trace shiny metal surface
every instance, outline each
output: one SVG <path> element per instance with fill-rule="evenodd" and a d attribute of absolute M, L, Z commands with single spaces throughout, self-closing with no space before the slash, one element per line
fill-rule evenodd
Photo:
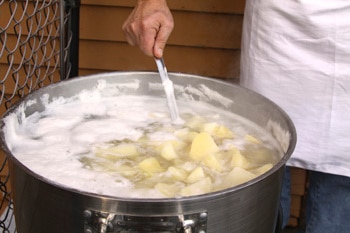
<path fill-rule="evenodd" d="M 9 155 L 15 207 L 16 219 L 18 233 L 75 233 L 84 232 L 84 226 L 86 222 L 87 210 L 92 211 L 122 215 L 151 217 L 176 216 L 203 212 L 207 213 L 206 232 L 211 233 L 270 233 L 274 232 L 284 166 L 294 149 L 296 141 L 296 133 L 293 125 L 288 116 L 276 105 L 260 95 L 235 85 L 208 78 L 183 74 L 169 74 L 175 86 L 192 87 L 204 85 L 233 101 L 232 105 L 228 106 L 222 105 L 216 100 L 206 100 L 211 104 L 229 111 L 233 111 L 265 128 L 271 120 L 278 123 L 281 128 L 290 134 L 285 154 L 277 164 L 268 172 L 246 183 L 230 189 L 208 194 L 183 198 L 151 199 L 133 199 L 104 196 L 82 192 L 54 184 L 32 172 L 21 164 L 8 150 L 4 142 L 4 138 L 1 131 L 2 145 Z M 96 75 L 69 80 L 39 89 L 20 102 L 24 102 L 39 98 L 43 93 L 49 93 L 51 98 L 58 96 L 69 97 L 83 89 L 93 88 L 99 79 L 105 79 L 109 83 L 126 83 L 134 79 L 139 80 L 140 86 L 133 94 L 144 95 L 164 96 L 164 91 L 160 89 L 152 89 L 150 83 L 159 83 L 158 74 L 145 72 L 119 72 L 115 73 Z M 36 105 L 29 106 L 25 113 L 30 114 L 43 108 L 38 100 Z M 8 111 L 14 111 L 15 106 Z"/>
<path fill-rule="evenodd" d="M 176 232 L 203 233 L 207 232 L 207 213 L 203 212 L 187 214 L 183 214 L 170 216 L 142 216 L 126 215 L 115 213 L 107 213 L 88 210 L 84 210 L 84 216 L 85 220 L 84 225 L 84 233 L 95 233 L 126 232 L 158 232 L 167 233 Z"/>

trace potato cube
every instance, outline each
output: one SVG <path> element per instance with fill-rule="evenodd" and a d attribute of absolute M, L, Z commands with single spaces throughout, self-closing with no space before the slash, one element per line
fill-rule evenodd
<path fill-rule="evenodd" d="M 200 167 L 198 167 L 192 171 L 188 177 L 187 176 L 186 182 L 189 183 L 194 183 L 205 178 L 206 177 L 204 173 L 203 168 L 199 166 Z"/>
<path fill-rule="evenodd" d="M 182 150 L 188 146 L 188 143 L 185 142 L 180 140 L 171 140 L 170 142 L 172 145 L 175 151 L 177 151 Z"/>
<path fill-rule="evenodd" d="M 261 175 L 271 169 L 273 166 L 270 162 L 269 164 L 266 164 L 257 168 L 253 170 L 251 170 L 254 174 Z"/>
<path fill-rule="evenodd" d="M 198 133 L 194 131 L 190 131 L 187 136 L 186 142 L 187 141 L 192 142 L 193 140 L 199 133 Z"/>
<path fill-rule="evenodd" d="M 224 179 L 224 183 L 230 187 L 232 187 L 246 182 L 256 177 L 256 175 L 244 169 L 239 167 L 236 167 L 232 169 L 230 173 L 228 173 Z"/>
<path fill-rule="evenodd" d="M 138 165 L 142 170 L 148 173 L 152 173 L 150 174 L 157 173 L 165 171 L 164 170 L 161 166 L 159 162 L 156 158 L 152 157 L 149 157 L 140 162 Z"/>
<path fill-rule="evenodd" d="M 210 134 L 215 137 L 222 138 L 233 138 L 234 136 L 233 132 L 229 129 L 226 127 L 215 122 L 210 122 L 212 123 L 207 123 L 203 125 L 203 127 L 202 131 Z"/>
<path fill-rule="evenodd" d="M 128 157 L 135 157 L 139 155 L 139 153 L 135 144 L 122 144 L 118 145 L 106 148 L 97 148 L 95 152 L 95 154 L 96 156 L 114 160 L 116 159 Z"/>
<path fill-rule="evenodd" d="M 251 167 L 251 163 L 250 162 L 246 157 L 241 154 L 240 150 L 236 148 L 233 148 L 228 151 L 228 153 L 230 153 L 232 155 L 231 164 L 232 167 L 238 167 L 242 168 L 247 169 Z"/>
<path fill-rule="evenodd" d="M 171 177 L 175 179 L 176 180 L 180 181 L 184 181 L 187 178 L 188 174 L 184 169 L 171 166 L 168 169 L 169 174 L 170 172 Z"/>
<path fill-rule="evenodd" d="M 204 132 L 200 133 L 193 139 L 190 150 L 190 157 L 196 161 L 199 161 L 206 155 L 217 152 L 218 151 L 218 147 L 212 137 L 208 133 Z"/>
<path fill-rule="evenodd" d="M 261 144 L 261 141 L 253 136 L 249 134 L 245 135 L 245 140 L 254 144 Z"/>
<path fill-rule="evenodd" d="M 234 134 L 230 129 L 224 126 L 219 126 L 219 127 L 216 131 L 216 133 L 219 137 L 224 138 L 234 138 L 235 135 Z"/>
<path fill-rule="evenodd" d="M 199 131 L 202 127 L 202 126 L 205 122 L 205 119 L 199 116 L 194 116 L 185 123 L 186 126 L 193 130 Z"/>
<path fill-rule="evenodd" d="M 218 159 L 212 154 L 204 156 L 203 160 L 202 158 L 202 163 L 206 166 L 219 172 L 223 169 Z"/>
<path fill-rule="evenodd" d="M 171 184 L 162 183 L 158 183 L 155 185 L 155 189 L 157 190 L 165 196 L 168 197 L 174 197 L 178 195 L 179 195 L 180 192 L 182 187 L 181 185 L 177 183 Z"/>
<path fill-rule="evenodd" d="M 205 178 L 195 183 L 189 185 L 182 189 L 180 193 L 183 196 L 187 196 L 198 195 L 208 193 L 211 191 L 212 191 L 212 182 L 210 178 L 208 177 Z"/>
<path fill-rule="evenodd" d="M 176 130 L 174 133 L 175 136 L 180 139 L 189 142 L 187 141 L 192 141 L 193 139 L 198 133 L 194 131 L 192 131 L 188 128 L 184 128 L 182 129 Z"/>
<path fill-rule="evenodd" d="M 216 122 L 212 122 L 210 123 L 206 123 L 202 125 L 202 129 L 201 130 L 202 132 L 206 132 L 212 135 L 215 134 L 216 128 L 217 130 L 218 124 Z"/>
<path fill-rule="evenodd" d="M 187 161 L 185 162 L 180 165 L 182 169 L 188 172 L 189 173 L 190 173 L 195 169 L 196 169 L 198 165 L 197 162 L 193 161 Z"/>
<path fill-rule="evenodd" d="M 182 139 L 186 139 L 188 134 L 190 131 L 190 129 L 188 128 L 181 128 L 183 129 L 179 129 L 175 131 L 174 130 L 174 135 L 178 138 Z"/>
<path fill-rule="evenodd" d="M 161 154 L 162 157 L 167 160 L 172 160 L 178 158 L 178 156 L 173 146 L 173 144 L 169 141 L 167 142 L 166 142 L 162 145 Z"/>

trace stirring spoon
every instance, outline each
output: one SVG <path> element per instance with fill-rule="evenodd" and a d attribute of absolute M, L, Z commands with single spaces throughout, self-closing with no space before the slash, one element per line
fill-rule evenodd
<path fill-rule="evenodd" d="M 157 65 L 158 69 L 162 82 L 165 92 L 167 99 L 168 105 L 170 112 L 171 118 L 173 121 L 177 121 L 179 118 L 178 110 L 174 94 L 174 89 L 172 81 L 169 78 L 165 64 L 163 58 L 157 59 L 159 58 L 155 58 L 155 61 Z"/>

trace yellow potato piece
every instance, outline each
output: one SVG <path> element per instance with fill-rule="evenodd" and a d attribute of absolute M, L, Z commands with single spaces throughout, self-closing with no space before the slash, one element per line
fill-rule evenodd
<path fill-rule="evenodd" d="M 216 130 L 216 136 L 220 137 L 221 138 L 232 138 L 234 137 L 234 133 L 231 130 L 224 126 L 219 126 Z"/>
<path fill-rule="evenodd" d="M 144 171 L 152 174 L 155 173 L 163 172 L 164 170 L 161 166 L 159 162 L 156 158 L 152 157 L 145 159 L 138 164 L 139 167 Z"/>
<path fill-rule="evenodd" d="M 164 159 L 168 160 L 172 160 L 178 158 L 178 156 L 174 148 L 173 144 L 169 141 L 170 142 L 165 142 L 162 146 L 161 155 Z"/>
<path fill-rule="evenodd" d="M 198 166 L 200 167 L 198 167 L 192 171 L 188 177 L 187 176 L 186 182 L 189 183 L 194 183 L 205 178 L 206 177 L 202 167 Z"/>
<path fill-rule="evenodd" d="M 170 172 L 171 177 L 175 179 L 176 180 L 180 181 L 184 181 L 187 178 L 188 174 L 184 169 L 175 167 L 174 166 L 170 166 L 168 169 L 169 174 Z"/>
<path fill-rule="evenodd" d="M 193 140 L 198 134 L 197 132 L 192 131 L 188 133 L 187 137 L 187 141 L 192 142 Z"/>
<path fill-rule="evenodd" d="M 203 128 L 202 131 L 210 134 L 215 137 L 224 138 L 233 138 L 234 136 L 233 132 L 229 129 L 226 127 L 215 122 L 213 122 L 209 123 L 203 124 Z"/>
<path fill-rule="evenodd" d="M 202 125 L 202 129 L 201 130 L 202 132 L 206 132 L 212 135 L 213 135 L 215 131 L 218 126 L 219 125 L 215 122 L 211 122 L 213 123 L 206 123 Z"/>
<path fill-rule="evenodd" d="M 184 148 L 188 147 L 188 143 L 184 142 L 180 140 L 173 140 L 169 142 L 172 144 L 172 145 L 175 151 L 183 150 Z"/>
<path fill-rule="evenodd" d="M 173 197 L 178 196 L 181 190 L 182 186 L 180 184 L 174 183 L 176 184 L 157 183 L 155 186 L 156 191 L 157 190 L 167 197 Z"/>
<path fill-rule="evenodd" d="M 190 129 L 199 131 L 202 127 L 202 126 L 205 122 L 205 119 L 199 116 L 195 116 L 193 117 L 186 122 L 185 125 L 190 128 Z"/>
<path fill-rule="evenodd" d="M 204 194 L 210 192 L 212 189 L 212 182 L 210 178 L 208 177 L 205 178 L 195 183 L 189 185 L 182 189 L 180 193 L 183 196 L 188 196 Z"/>
<path fill-rule="evenodd" d="M 212 154 L 208 155 L 207 155 L 202 159 L 202 163 L 206 166 L 210 168 L 220 172 L 223 169 L 218 159 Z"/>
<path fill-rule="evenodd" d="M 232 167 L 238 167 L 246 169 L 250 168 L 251 164 L 247 158 L 241 154 L 240 150 L 236 148 L 233 148 L 228 151 L 228 153 L 230 153 L 232 155 L 231 164 Z"/>
<path fill-rule="evenodd" d="M 95 152 L 96 156 L 101 157 L 103 157 L 109 159 L 117 159 L 127 157 L 134 157 L 139 155 L 139 153 L 135 144 L 121 144 L 119 145 L 106 148 L 97 148 Z"/>
<path fill-rule="evenodd" d="M 273 164 L 269 163 L 270 164 L 266 164 L 257 168 L 251 171 L 254 173 L 258 175 L 261 175 L 269 170 L 273 167 Z"/>
<path fill-rule="evenodd" d="M 245 136 L 245 140 L 252 143 L 257 144 L 261 144 L 261 141 L 253 136 L 249 134 L 248 134 L 246 135 Z"/>
<path fill-rule="evenodd" d="M 192 142 L 190 152 L 190 157 L 195 160 L 198 161 L 199 161 L 206 155 L 217 152 L 218 151 L 218 147 L 213 139 L 210 134 L 206 133 L 207 132 L 202 132 L 195 136 L 195 137 Z"/>
<path fill-rule="evenodd" d="M 182 139 L 186 139 L 189 132 L 190 132 L 189 128 L 181 128 L 183 129 L 179 129 L 175 131 L 174 130 L 174 135 L 179 138 Z"/>
<path fill-rule="evenodd" d="M 185 128 L 177 130 L 174 133 L 174 135 L 178 138 L 187 142 L 190 141 L 190 143 L 193 139 L 198 133 L 190 130 L 189 128 Z"/>
<path fill-rule="evenodd" d="M 231 187 L 244 183 L 258 176 L 244 169 L 239 167 L 236 167 L 232 169 L 230 173 L 228 173 L 224 179 L 224 183 L 228 185 Z"/>

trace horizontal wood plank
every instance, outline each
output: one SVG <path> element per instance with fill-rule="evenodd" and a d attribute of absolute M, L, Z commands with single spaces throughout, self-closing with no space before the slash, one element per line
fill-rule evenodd
<path fill-rule="evenodd" d="M 181 72 L 213 77 L 225 78 L 229 78 L 233 79 L 239 77 L 239 60 L 240 50 L 198 48 L 178 46 L 167 46 L 164 55 L 168 70 L 171 72 Z M 145 71 L 152 70 L 152 71 L 156 70 L 156 66 L 154 60 L 150 57 L 145 56 L 138 48 L 132 47 L 125 43 L 105 42 L 81 40 L 80 43 L 80 55 L 79 67 L 82 69 L 94 69 L 111 71 L 116 70 L 140 70 Z"/>
<path fill-rule="evenodd" d="M 241 44 L 241 40 L 243 17 L 240 15 L 218 14 L 214 14 L 186 12 L 174 12 L 175 27 L 169 39 L 168 44 L 188 46 L 234 49 L 239 49 Z M 82 5 L 80 15 L 81 20 L 80 29 L 80 38 L 85 39 L 116 41 L 126 41 L 122 29 L 122 25 L 130 13 L 130 9 L 114 7 L 104 7 L 88 6 Z"/>
<path fill-rule="evenodd" d="M 174 10 L 193 11 L 202 12 L 225 13 L 243 14 L 245 4 L 245 0 L 187 0 L 168 0 L 167 2 L 170 9 Z M 115 6 L 134 7 L 137 0 L 130 0 L 124 1 L 126 0 L 81 0 L 81 5 L 94 5 L 111 6 Z"/>

